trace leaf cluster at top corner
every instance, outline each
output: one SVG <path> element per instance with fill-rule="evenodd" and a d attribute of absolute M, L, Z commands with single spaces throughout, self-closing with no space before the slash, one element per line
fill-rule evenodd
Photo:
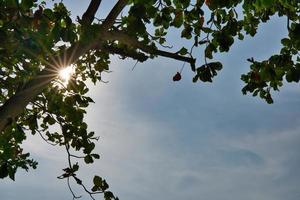
<path fill-rule="evenodd" d="M 166 35 L 166 30 L 172 27 L 178 28 L 183 27 L 187 33 L 187 34 L 182 35 L 190 40 L 191 36 L 190 35 L 193 30 L 192 27 L 196 27 L 199 20 L 204 13 L 201 7 L 204 1 L 200 1 L 193 5 L 191 0 L 176 0 L 172 1 L 168 0 L 161 0 L 157 1 L 155 0 L 149 1 L 139 0 L 135 0 L 129 2 L 133 4 L 131 5 L 128 16 L 122 18 L 123 26 L 129 34 L 133 34 L 141 36 L 147 35 L 146 28 L 146 24 L 151 23 L 156 28 L 155 34 L 155 38 L 160 38 Z"/>

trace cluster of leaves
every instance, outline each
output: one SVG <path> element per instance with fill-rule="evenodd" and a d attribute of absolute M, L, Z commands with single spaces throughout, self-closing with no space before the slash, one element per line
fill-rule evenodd
<path fill-rule="evenodd" d="M 213 62 L 205 64 L 200 67 L 196 69 L 196 74 L 193 79 L 193 82 L 198 82 L 196 81 L 200 80 L 204 82 L 212 82 L 212 78 L 217 75 L 217 71 L 220 71 L 222 68 L 222 63 L 218 62 Z"/>
<path fill-rule="evenodd" d="M 38 6 L 32 2 L 34 1 L 23 1 L 20 3 L 16 3 L 19 1 L 0 1 L 0 37 L 1 41 L 0 48 L 1 61 L 0 59 L 1 77 L 0 86 L 1 88 L 0 101 L 2 104 L 18 90 L 22 87 L 23 83 L 27 81 L 39 71 L 40 62 L 36 59 L 32 59 L 34 54 L 40 57 L 41 47 L 37 41 L 45 38 L 40 36 L 38 31 L 33 31 L 38 26 L 38 15 L 33 13 L 32 8 Z M 29 160 L 26 160 L 29 154 L 23 154 L 20 145 L 22 141 L 26 139 L 24 131 L 23 124 L 14 122 L 1 136 L 0 154 L 1 176 L 2 178 L 8 176 L 14 180 L 14 175 L 18 167 L 28 169 L 28 166 L 36 166 L 36 163 Z M 26 51 L 30 49 L 30 53 Z"/>
<path fill-rule="evenodd" d="M 287 16 L 290 20 L 297 21 L 299 5 L 298 1 L 277 1 L 279 2 L 265 0 L 249 1 L 233 0 L 229 1 L 209 0 L 204 1 L 198 0 L 194 3 L 189 0 L 176 0 L 172 1 L 168 0 L 152 1 L 132 0 L 133 6 L 130 8 L 128 16 L 123 16 L 121 24 L 118 28 L 124 30 L 128 33 L 135 36 L 146 44 L 150 42 L 157 42 L 163 46 L 166 42 L 167 29 L 173 28 L 181 29 L 181 38 L 194 39 L 194 46 L 206 44 L 205 51 L 205 58 L 213 59 L 213 54 L 219 52 L 228 52 L 236 37 L 242 41 L 245 33 L 253 36 L 256 34 L 259 23 L 268 21 L 272 15 L 278 13 L 279 16 Z M 211 11 L 210 16 L 205 24 L 203 5 L 205 3 Z M 155 28 L 154 35 L 148 34 L 146 24 L 153 24 Z M 241 2 L 242 4 L 244 18 L 239 17 L 236 8 Z M 187 55 L 193 52 L 184 47 L 177 52 L 181 55 Z M 192 71 L 196 72 L 193 66 Z"/>
<path fill-rule="evenodd" d="M 11 126 L 3 132 L 0 138 L 0 178 L 4 178 L 8 176 L 13 180 L 15 180 L 15 174 L 17 170 L 19 167 L 24 169 L 28 172 L 29 167 L 33 167 L 35 169 L 37 166 L 37 162 L 33 160 L 28 158 L 30 154 L 28 153 L 23 153 L 23 149 L 20 147 L 19 143 L 23 141 L 26 137 L 25 133 L 22 128 L 18 124 L 14 123 Z"/>
<path fill-rule="evenodd" d="M 190 1 L 181 1 L 159 1 L 157 8 L 161 8 L 159 13 L 153 16 L 153 25 L 157 27 L 155 33 L 162 45 L 165 41 L 164 36 L 166 35 L 166 31 L 169 27 L 182 28 L 182 32 L 181 37 L 189 39 L 194 38 L 194 46 L 206 44 L 204 50 L 205 56 L 205 63 L 200 67 L 191 69 L 197 74 L 193 77 L 193 82 L 199 81 L 208 82 L 212 82 L 212 78 L 218 73 L 215 72 L 222 68 L 222 64 L 218 62 L 208 62 L 206 59 L 213 59 L 213 54 L 220 52 L 228 52 L 237 37 L 240 41 L 244 39 L 244 34 L 255 36 L 259 24 L 267 22 L 271 16 L 276 14 L 280 17 L 287 17 L 288 21 L 287 26 L 289 33 L 287 38 L 281 40 L 283 47 L 279 55 L 273 55 L 267 60 L 260 62 L 248 59 L 251 63 L 250 72 L 241 78 L 246 84 L 242 90 L 243 94 L 250 92 L 254 96 L 258 95 L 268 103 L 274 103 L 271 94 L 271 90 L 278 90 L 283 84 L 283 77 L 288 82 L 299 82 L 299 46 L 300 34 L 299 1 L 294 0 L 290 1 L 283 0 L 275 1 L 264 0 L 248 1 L 234 0 L 230 1 L 206 0 L 205 3 L 211 11 L 210 17 L 205 24 L 202 19 L 204 12 L 202 8 L 204 1 L 198 1 L 192 6 Z M 242 2 L 243 18 L 239 17 L 236 7 Z M 179 52 L 182 56 L 191 53 L 184 47 Z"/>
<path fill-rule="evenodd" d="M 0 40 L 1 38 L 0 50 L 1 62 L 0 60 L 1 92 L 0 99 L 2 103 L 14 94 L 16 90 L 21 89 L 24 83 L 31 79 L 42 69 L 42 61 L 50 55 L 55 55 L 55 51 L 54 48 L 57 43 L 62 40 L 66 42 L 74 42 L 77 38 L 75 30 L 75 26 L 69 16 L 69 14 L 63 4 L 55 4 L 54 9 L 43 9 L 44 3 L 37 5 L 36 1 L 28 0 L 20 1 L 9 0 L 7 1 L 0 1 Z"/>
<path fill-rule="evenodd" d="M 273 103 L 271 92 L 272 90 L 279 91 L 279 88 L 284 84 L 284 79 L 288 82 L 299 82 L 300 78 L 300 57 L 299 53 L 300 49 L 300 19 L 299 12 L 300 14 L 299 1 L 286 1 L 282 0 L 277 2 L 269 1 L 257 1 L 251 5 L 250 4 L 246 5 L 248 9 L 247 15 L 251 17 L 256 16 L 255 20 L 258 24 L 259 21 L 265 22 L 271 18 L 269 17 L 276 13 L 280 16 L 286 16 L 288 20 L 287 21 L 288 37 L 282 39 L 281 42 L 283 46 L 279 54 L 271 56 L 269 59 L 262 61 L 256 61 L 252 58 L 247 60 L 251 63 L 250 69 L 252 70 L 247 74 L 243 74 L 241 78 L 246 84 L 242 90 L 243 94 L 252 93 L 254 97 L 258 95 L 263 99 L 264 99 L 269 103 Z"/>
<path fill-rule="evenodd" d="M 88 131 L 88 126 L 84 121 L 85 110 L 93 101 L 87 94 L 89 90 L 85 81 L 90 80 L 94 83 L 101 81 L 101 74 L 109 70 L 110 54 L 117 54 L 124 58 L 129 57 L 141 62 L 159 55 L 187 62 L 191 65 L 191 70 L 194 75 L 193 82 L 212 82 L 214 78 L 222 68 L 222 63 L 213 60 L 216 53 L 221 52 L 228 52 L 236 39 L 243 40 L 245 35 L 255 36 L 259 24 L 266 22 L 274 15 L 287 17 L 288 36 L 281 41 L 283 46 L 280 52 L 263 61 L 257 61 L 253 58 L 247 60 L 251 63 L 249 74 L 242 75 L 242 79 L 246 84 L 242 91 L 245 94 L 249 92 L 258 95 L 269 103 L 272 103 L 271 90 L 279 90 L 285 80 L 289 82 L 299 82 L 300 76 L 299 50 L 300 46 L 300 4 L 298 0 L 251 0 L 247 1 L 237 0 L 136 0 L 128 0 L 129 11 L 114 21 L 112 27 L 107 30 L 102 31 L 103 20 L 90 24 L 83 23 L 79 17 L 77 22 L 70 17 L 70 13 L 62 2 L 56 3 L 49 9 L 44 1 L 39 3 L 35 0 L 0 0 L 0 107 L 17 92 L 22 90 L 25 83 L 37 76 L 45 67 L 45 63 L 55 60 L 60 67 L 67 61 L 55 59 L 64 52 L 68 52 L 70 45 L 73 49 L 75 55 L 78 45 L 96 47 L 88 51 L 73 63 L 75 72 L 69 83 L 65 85 L 57 79 L 57 70 L 46 75 L 55 77 L 53 81 L 30 103 L 19 117 L 11 120 L 10 126 L 0 136 L 0 178 L 9 177 L 13 179 L 18 168 L 36 167 L 37 163 L 29 158 L 29 153 L 24 153 L 20 145 L 26 138 L 24 134 L 30 131 L 33 135 L 38 133 L 47 143 L 54 145 L 65 146 L 68 157 L 68 166 L 59 178 L 68 179 L 72 178 L 91 195 L 103 192 L 106 199 L 118 199 L 108 189 L 107 181 L 96 175 L 93 180 L 93 187 L 89 191 L 76 174 L 79 169 L 78 163 L 74 164 L 71 159 L 83 159 L 86 164 L 92 163 L 101 157 L 94 152 L 96 137 L 94 132 Z M 191 47 L 182 47 L 174 53 L 159 50 L 159 47 L 167 47 L 167 32 L 172 29 L 179 29 L 180 37 L 191 41 Z M 92 43 L 101 31 L 108 34 L 119 33 L 121 37 L 112 39 L 103 39 L 96 45 Z M 196 67 L 193 51 L 195 46 L 203 49 L 204 58 L 200 65 Z M 174 82 L 182 79 L 180 70 L 173 78 Z"/>
<path fill-rule="evenodd" d="M 69 84 L 65 86 L 60 80 L 55 79 L 26 109 L 18 119 L 12 119 L 11 125 L 1 134 L 0 141 L 0 178 L 4 178 L 8 176 L 14 180 L 17 169 L 22 168 L 27 170 L 31 167 L 36 168 L 37 162 L 29 158 L 29 153 L 23 153 L 23 149 L 20 146 L 26 138 L 26 133 L 31 132 L 34 136 L 37 132 L 48 144 L 55 145 L 65 146 L 81 152 L 83 156 L 76 156 L 70 153 L 69 156 L 78 159 L 83 159 L 86 164 L 94 163 L 94 159 L 100 159 L 99 155 L 93 152 L 95 145 L 94 141 L 98 140 L 94 132 L 87 132 L 87 125 L 84 121 L 85 108 L 94 101 L 86 95 L 89 90 L 85 81 L 88 79 L 95 83 L 101 80 L 101 73 L 108 70 L 109 60 L 109 56 L 107 52 L 97 51 L 93 51 L 83 57 L 74 64 L 76 70 Z M 70 13 L 66 8 L 63 3 L 55 3 L 53 9 L 45 8 L 45 2 L 38 4 L 37 1 L 28 0 L 18 1 L 10 0 L 8 1 L 0 1 L 0 38 L 3 42 L 0 45 L 0 87 L 1 89 L 0 100 L 1 105 L 17 91 L 22 90 L 23 84 L 38 74 L 43 68 L 43 63 L 51 59 L 59 52 L 65 51 L 69 45 L 77 42 L 82 31 L 79 25 L 74 23 L 70 17 Z M 74 174 L 80 166 L 72 164 L 62 177 L 66 178 L 74 175 L 75 181 L 79 180 Z M 57 72 L 50 72 L 49 76 L 57 76 Z"/>
<path fill-rule="evenodd" d="M 94 176 L 93 181 L 94 186 L 93 186 L 91 190 L 94 192 L 103 192 L 104 194 L 104 199 L 106 200 L 115 199 L 113 200 L 118 200 L 118 197 L 115 197 L 113 193 L 112 192 L 107 190 L 109 187 L 106 181 L 100 177 L 98 176 Z"/>

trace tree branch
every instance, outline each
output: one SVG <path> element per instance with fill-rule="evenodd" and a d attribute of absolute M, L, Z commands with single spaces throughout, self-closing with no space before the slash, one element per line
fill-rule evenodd
<path fill-rule="evenodd" d="M 112 9 L 102 24 L 102 28 L 103 30 L 107 30 L 111 28 L 115 21 L 118 16 L 127 4 L 128 0 L 119 0 Z"/>
<path fill-rule="evenodd" d="M 129 57 L 140 62 L 143 62 L 145 61 L 150 57 L 141 52 L 137 52 L 136 49 L 128 48 L 125 47 L 119 48 L 113 45 L 108 45 L 100 44 L 94 49 L 98 49 L 112 54 L 117 54 L 121 56 L 123 58 Z"/>
<path fill-rule="evenodd" d="M 115 20 L 120 13 L 127 4 L 127 0 L 119 0 L 108 15 L 102 25 L 101 31 L 98 33 L 98 37 L 94 38 L 94 41 L 88 44 L 84 44 L 80 41 L 75 43 L 68 49 L 52 59 L 50 56 L 50 60 L 44 60 L 45 67 L 36 77 L 29 81 L 25 84 L 22 90 L 18 91 L 3 104 L 0 108 L 0 132 L 2 132 L 9 124 L 12 121 L 24 111 L 29 102 L 33 101 L 37 95 L 41 93 L 46 86 L 54 79 L 56 78 L 59 68 L 70 65 L 78 60 L 80 56 L 84 55 L 86 53 L 96 45 L 103 34 L 109 30 L 113 25 Z M 96 12 L 93 7 L 92 12 Z M 88 9 L 85 13 L 87 13 L 90 7 L 90 5 Z M 97 2 L 92 0 L 91 3 Z"/>
<path fill-rule="evenodd" d="M 111 40 L 115 40 L 118 41 L 123 44 L 127 45 L 131 47 L 137 48 L 141 50 L 146 53 L 156 55 L 170 58 L 190 63 L 192 65 L 196 64 L 195 63 L 195 59 L 191 57 L 187 57 L 177 54 L 179 53 L 174 53 L 157 49 L 157 48 L 147 45 L 139 41 L 135 38 L 126 34 L 126 33 L 119 31 L 111 31 L 106 34 L 102 36 L 105 36 L 101 39 Z"/>
<path fill-rule="evenodd" d="M 96 13 L 100 5 L 102 0 L 91 0 L 91 1 L 86 11 L 83 15 L 81 21 L 82 24 L 91 24 L 94 19 Z"/>

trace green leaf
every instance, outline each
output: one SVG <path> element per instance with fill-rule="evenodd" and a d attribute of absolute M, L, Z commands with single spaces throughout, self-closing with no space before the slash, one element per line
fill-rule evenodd
<path fill-rule="evenodd" d="M 268 104 L 272 104 L 274 102 L 270 94 L 271 93 L 267 93 L 266 98 L 265 98 Z"/>
<path fill-rule="evenodd" d="M 222 63 L 220 62 L 210 62 L 212 63 L 208 63 L 207 66 L 214 70 L 217 70 L 218 71 L 222 69 Z"/>
<path fill-rule="evenodd" d="M 268 7 L 272 6 L 274 4 L 274 0 L 261 0 L 262 5 L 267 8 Z"/>
<path fill-rule="evenodd" d="M 96 159 L 99 159 L 100 157 L 100 155 L 98 154 L 92 154 L 90 155 Z"/>
<path fill-rule="evenodd" d="M 290 44 L 290 39 L 286 38 L 283 38 L 281 41 L 281 43 L 285 46 L 289 46 Z"/>
<path fill-rule="evenodd" d="M 32 8 L 34 1 L 30 0 L 22 0 L 21 2 L 21 6 L 24 10 L 28 10 L 28 9 Z"/>
<path fill-rule="evenodd" d="M 93 163 L 93 159 L 91 155 L 88 155 L 84 157 L 85 164 L 86 163 L 88 164 Z"/>
<path fill-rule="evenodd" d="M 182 26 L 183 22 L 183 14 L 182 10 L 178 9 L 175 11 L 175 17 L 172 24 L 173 26 L 178 28 Z"/>
<path fill-rule="evenodd" d="M 212 53 L 216 51 L 216 46 L 215 48 L 214 44 L 211 43 L 206 47 L 205 52 L 205 57 L 209 58 L 210 59 L 214 58 L 213 57 Z"/>
<path fill-rule="evenodd" d="M 79 167 L 78 163 L 77 163 L 75 164 L 74 164 L 72 168 L 73 169 L 73 173 L 74 172 L 78 171 Z"/>
<path fill-rule="evenodd" d="M 293 80 L 293 74 L 291 70 L 289 70 L 286 74 L 286 78 L 287 82 L 292 82 Z"/>
<path fill-rule="evenodd" d="M 98 186 L 99 187 L 103 186 L 102 185 L 102 178 L 96 175 L 95 177 L 94 175 L 93 181 L 94 185 Z"/>
<path fill-rule="evenodd" d="M 2 179 L 8 176 L 9 172 L 8 171 L 8 166 L 6 162 L 5 162 L 1 164 L 0 167 L 0 178 L 2 178 Z"/>
<path fill-rule="evenodd" d="M 16 170 L 14 170 L 14 169 L 10 167 L 8 170 L 9 178 L 14 181 L 15 181 L 15 176 Z"/>
<path fill-rule="evenodd" d="M 54 21 L 55 20 L 55 16 L 51 9 L 44 9 L 43 13 L 44 13 L 45 16 L 47 16 L 47 18 Z"/>
<path fill-rule="evenodd" d="M 207 27 L 202 27 L 201 30 L 206 33 L 212 33 L 213 31 L 213 30 Z"/>
<path fill-rule="evenodd" d="M 238 38 L 239 40 L 243 40 L 244 39 L 244 35 L 242 33 L 238 33 Z"/>
<path fill-rule="evenodd" d="M 93 186 L 91 190 L 94 192 L 98 191 L 99 190 L 99 186 L 98 188 L 95 184 L 95 186 Z"/>
<path fill-rule="evenodd" d="M 192 32 L 193 28 L 191 26 L 187 25 L 186 25 L 184 29 L 182 30 L 181 35 L 182 38 L 191 39 L 192 37 Z"/>
<path fill-rule="evenodd" d="M 109 200 L 114 199 L 114 196 L 112 192 L 110 191 L 106 191 L 105 193 L 104 191 L 104 196 L 105 200 Z"/>
<path fill-rule="evenodd" d="M 181 55 L 186 55 L 188 52 L 188 50 L 184 47 L 183 47 L 177 52 Z"/>
<path fill-rule="evenodd" d="M 105 180 L 103 180 L 102 183 L 101 187 L 102 191 L 104 191 L 108 189 L 109 187 L 109 186 Z"/>

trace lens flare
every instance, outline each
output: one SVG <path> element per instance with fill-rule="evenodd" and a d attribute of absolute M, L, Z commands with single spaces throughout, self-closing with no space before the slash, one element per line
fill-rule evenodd
<path fill-rule="evenodd" d="M 64 68 L 59 71 L 59 77 L 64 85 L 66 86 L 71 78 L 75 71 L 74 67 L 72 66 L 68 66 Z"/>

